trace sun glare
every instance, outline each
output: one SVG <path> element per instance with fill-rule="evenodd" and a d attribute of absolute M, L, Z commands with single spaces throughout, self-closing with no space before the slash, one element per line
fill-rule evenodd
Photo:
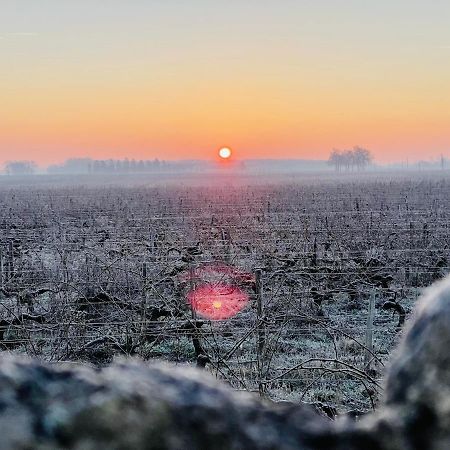
<path fill-rule="evenodd" d="M 227 159 L 231 157 L 231 149 L 226 147 L 224 147 L 219 150 L 219 156 L 223 159 Z"/>

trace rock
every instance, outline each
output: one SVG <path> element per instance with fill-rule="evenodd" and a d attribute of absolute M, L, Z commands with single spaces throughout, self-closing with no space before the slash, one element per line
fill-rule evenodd
<path fill-rule="evenodd" d="M 408 326 L 393 359 L 386 381 L 385 399 L 376 413 L 366 415 L 357 422 L 344 418 L 332 422 L 320 416 L 310 407 L 267 403 L 250 394 L 235 392 L 201 371 L 193 368 L 178 368 L 162 364 L 149 365 L 135 360 L 124 360 L 101 370 L 73 364 L 47 364 L 4 353 L 0 357 L 0 450 L 19 449 L 171 449 L 175 450 L 206 449 L 365 449 L 427 449 L 444 450 L 450 447 L 450 278 L 428 289 Z"/>

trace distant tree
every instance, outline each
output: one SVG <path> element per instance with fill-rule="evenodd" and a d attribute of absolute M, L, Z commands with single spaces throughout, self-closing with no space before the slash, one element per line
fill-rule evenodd
<path fill-rule="evenodd" d="M 51 165 L 47 167 L 47 173 L 54 174 L 83 174 L 92 172 L 93 162 L 90 158 L 69 158 L 64 163 L 60 164 Z"/>
<path fill-rule="evenodd" d="M 85 173 L 89 171 L 89 164 L 91 163 L 91 159 L 87 158 L 72 158 L 67 160 L 66 160 L 63 167 L 65 172 L 70 173 Z"/>
<path fill-rule="evenodd" d="M 353 150 L 353 159 L 354 163 L 358 170 L 362 170 L 366 168 L 370 163 L 372 160 L 372 156 L 369 150 L 366 149 L 358 146 L 356 146 Z"/>
<path fill-rule="evenodd" d="M 65 161 L 64 163 L 56 165 L 52 165 L 47 168 L 47 173 L 69 173 L 73 174 L 84 173 L 105 173 L 112 174 L 116 173 L 120 174 L 127 173 L 135 173 L 156 172 L 168 169 L 171 167 L 167 162 L 156 159 L 154 160 L 138 160 L 126 158 L 122 160 L 109 159 L 107 160 L 94 160 L 87 158 L 73 158 Z M 10 173 L 13 173 L 13 168 L 11 165 Z"/>
<path fill-rule="evenodd" d="M 352 150 L 348 150 L 343 152 L 342 157 L 343 161 L 342 162 L 346 169 L 348 171 L 354 168 L 354 155 Z"/>
<path fill-rule="evenodd" d="M 116 165 L 114 160 L 112 159 L 110 159 L 106 161 L 106 169 L 107 173 L 114 173 L 116 170 Z"/>
<path fill-rule="evenodd" d="M 29 175 L 34 173 L 36 169 L 36 163 L 33 161 L 10 161 L 5 164 L 5 172 L 9 175 Z"/>
<path fill-rule="evenodd" d="M 119 174 L 123 173 L 123 165 L 121 160 L 115 160 L 115 167 L 116 173 L 121 173 Z"/>
<path fill-rule="evenodd" d="M 372 159 L 372 156 L 369 150 L 357 146 L 350 150 L 346 150 L 342 151 L 335 149 L 333 149 L 329 156 L 328 163 L 334 166 L 337 171 L 341 171 L 344 167 L 347 171 L 355 169 L 362 170 L 366 168 L 370 163 Z"/>
<path fill-rule="evenodd" d="M 329 156 L 328 163 L 329 164 L 334 166 L 336 171 L 340 171 L 342 168 L 342 153 L 341 151 L 337 149 L 333 149 Z"/>

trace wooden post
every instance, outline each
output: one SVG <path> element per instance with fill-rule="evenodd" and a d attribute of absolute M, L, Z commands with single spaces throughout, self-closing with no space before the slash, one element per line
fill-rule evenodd
<path fill-rule="evenodd" d="M 13 240 L 9 241 L 9 253 L 8 258 L 9 256 L 8 264 L 8 268 L 9 266 L 8 272 L 9 274 L 8 279 L 10 279 L 13 277 L 14 269 L 14 255 Z"/>
<path fill-rule="evenodd" d="M 150 253 L 152 256 L 155 252 L 155 233 L 152 231 L 151 230 L 149 236 L 150 249 Z"/>
<path fill-rule="evenodd" d="M 3 251 L 1 245 L 0 246 L 0 288 L 4 289 L 3 271 Z"/>
<path fill-rule="evenodd" d="M 86 272 L 85 289 L 85 295 L 88 296 L 90 291 L 90 278 L 91 280 L 89 264 L 90 264 L 90 259 L 88 254 L 86 252 L 85 257 L 85 268 Z"/>
<path fill-rule="evenodd" d="M 225 248 L 225 261 L 229 264 L 231 260 L 231 236 L 229 230 L 222 229 L 221 231 L 222 237 L 222 241 Z"/>
<path fill-rule="evenodd" d="M 142 275 L 144 283 L 146 282 L 147 278 L 147 264 L 148 263 L 144 262 L 142 268 Z"/>
<path fill-rule="evenodd" d="M 263 354 L 265 346 L 264 314 L 264 309 L 262 287 L 262 269 L 256 269 L 255 274 L 256 297 L 257 305 L 257 359 L 258 381 L 258 389 L 261 396 L 263 395 L 264 391 L 264 386 L 261 382 L 262 375 L 263 361 Z"/>
<path fill-rule="evenodd" d="M 143 290 L 142 294 L 141 313 L 141 335 L 144 340 L 144 338 L 146 333 L 147 325 L 146 315 L 147 303 L 147 264 L 145 261 L 142 266 L 142 284 Z"/>
<path fill-rule="evenodd" d="M 195 271 L 192 262 L 192 256 L 189 256 L 188 264 L 189 280 L 189 292 L 193 292 L 195 288 L 195 284 L 194 279 Z M 191 315 L 194 322 L 197 318 L 195 309 L 190 305 L 191 311 Z"/>
<path fill-rule="evenodd" d="M 317 265 L 317 241 L 316 237 L 314 237 L 313 246 L 312 264 L 313 267 L 316 267 Z"/>
<path fill-rule="evenodd" d="M 365 345 L 367 349 L 365 353 L 364 362 L 366 370 L 370 369 L 370 364 L 372 359 L 373 347 L 373 329 L 374 311 L 375 305 L 376 293 L 375 289 L 372 289 L 371 294 L 369 300 L 369 305 L 367 322 L 366 331 L 365 341 Z"/>
<path fill-rule="evenodd" d="M 125 255 L 124 263 L 125 267 L 124 268 L 125 272 L 126 286 L 128 298 L 128 302 L 130 300 L 131 296 L 131 289 L 129 271 L 128 249 L 127 247 L 127 252 Z"/>
<path fill-rule="evenodd" d="M 201 333 L 200 329 L 198 325 L 197 316 L 195 309 L 191 304 L 190 306 L 192 319 L 191 336 L 197 360 L 197 365 L 201 364 L 201 359 L 205 356 L 207 356 L 203 348 L 202 343 Z M 195 271 L 193 263 L 194 257 L 191 255 L 189 255 L 188 263 L 189 279 L 189 288 L 190 292 L 193 292 L 195 288 Z M 205 363 L 205 361 L 202 362 Z"/>

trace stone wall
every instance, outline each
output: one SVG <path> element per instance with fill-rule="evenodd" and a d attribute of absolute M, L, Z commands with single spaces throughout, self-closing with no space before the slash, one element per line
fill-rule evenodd
<path fill-rule="evenodd" d="M 330 421 L 318 415 L 306 405 L 276 404 L 262 402 L 257 396 L 235 392 L 199 370 L 125 360 L 101 370 L 72 364 L 50 365 L 4 353 L 0 357 L 0 450 L 19 449 L 183 449 L 364 449 L 437 449 L 442 450 L 450 448 L 450 277 L 428 289 L 421 300 L 393 357 L 386 381 L 384 400 L 377 411 L 356 422 L 346 419 Z"/>

